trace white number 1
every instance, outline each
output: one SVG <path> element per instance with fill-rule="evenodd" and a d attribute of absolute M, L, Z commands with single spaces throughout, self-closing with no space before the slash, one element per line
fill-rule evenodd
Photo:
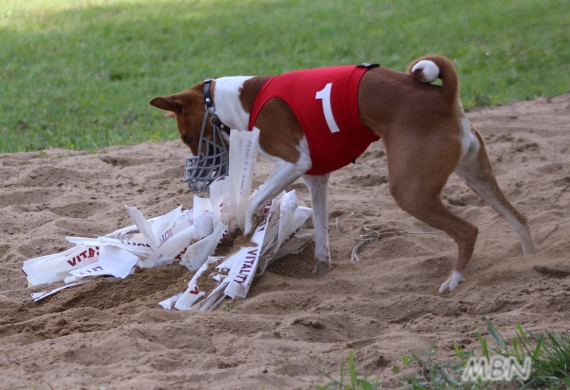
<path fill-rule="evenodd" d="M 322 101 L 323 110 L 327 124 L 331 133 L 335 133 L 340 131 L 335 121 L 332 111 L 331 103 L 330 98 L 332 83 L 328 83 L 323 90 L 317 92 L 315 99 L 321 99 Z"/>

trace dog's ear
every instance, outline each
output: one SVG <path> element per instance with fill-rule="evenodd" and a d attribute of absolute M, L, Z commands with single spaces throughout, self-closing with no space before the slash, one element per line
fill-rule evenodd
<path fill-rule="evenodd" d="M 165 115 L 165 117 L 170 118 L 176 118 L 176 114 L 174 112 L 170 111 L 168 111 Z"/>
<path fill-rule="evenodd" d="M 168 111 L 174 114 L 180 114 L 182 110 L 182 106 L 174 100 L 174 95 L 169 97 L 156 97 L 150 100 L 149 104 L 157 108 Z M 168 112 L 165 116 L 170 117 Z M 174 117 L 176 116 L 171 116 Z"/>

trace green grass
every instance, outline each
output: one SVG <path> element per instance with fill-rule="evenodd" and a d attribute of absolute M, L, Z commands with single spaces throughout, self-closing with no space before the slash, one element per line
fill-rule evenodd
<path fill-rule="evenodd" d="M 565 333 L 554 333 L 547 331 L 542 335 L 537 336 L 523 328 L 520 324 L 516 326 L 516 336 L 507 342 L 496 328 L 487 318 L 482 317 L 487 324 L 487 331 L 491 337 L 489 341 L 477 333 L 480 350 L 472 349 L 464 352 L 455 344 L 454 363 L 442 362 L 434 358 L 438 350 L 434 347 L 427 350 L 402 356 L 403 366 L 414 365 L 418 367 L 417 376 L 402 376 L 402 383 L 406 389 L 419 390 L 433 390 L 456 389 L 468 390 L 481 389 L 537 389 L 570 390 L 570 336 Z M 490 361 L 490 357 L 499 355 L 508 358 L 514 357 L 522 367 L 525 357 L 531 357 L 531 375 L 526 382 L 516 376 L 511 382 L 496 382 L 482 381 L 480 377 L 477 382 L 463 382 L 461 378 L 469 359 L 483 357 Z M 348 360 L 348 369 L 345 369 L 345 361 L 341 365 L 339 380 L 335 380 L 330 374 L 322 372 L 329 382 L 321 386 L 317 386 L 316 390 L 338 389 L 343 390 L 381 390 L 380 380 L 371 381 L 358 378 L 354 361 L 354 352 L 350 350 Z M 401 369 L 399 365 L 394 365 L 391 372 L 398 374 Z M 345 380 L 348 372 L 349 380 Z"/>
<path fill-rule="evenodd" d="M 402 359 L 405 365 L 416 363 L 419 367 L 418 375 L 413 377 L 404 377 L 405 383 L 415 390 L 456 389 L 506 389 L 570 389 L 570 337 L 564 333 L 557 334 L 546 331 L 544 335 L 535 336 L 519 324 L 516 328 L 516 336 L 507 342 L 493 324 L 488 319 L 483 318 L 487 324 L 487 330 L 492 339 L 493 345 L 478 333 L 480 352 L 473 349 L 469 351 L 463 351 L 455 345 L 455 357 L 460 359 L 458 363 L 446 363 L 438 362 L 433 359 L 436 352 L 435 348 L 416 354 L 405 355 Z M 489 361 L 490 357 L 499 355 L 509 358 L 513 357 L 522 365 L 525 357 L 529 356 L 532 362 L 530 376 L 526 382 L 518 378 L 509 383 L 501 382 L 462 382 L 461 377 L 470 357 L 484 357 Z"/>
<path fill-rule="evenodd" d="M 334 379 L 330 374 L 323 372 L 323 374 L 330 382 L 322 386 L 317 386 L 315 390 L 326 390 L 330 389 L 349 390 L 380 390 L 381 388 L 378 380 L 371 382 L 364 378 L 358 378 L 357 375 L 354 360 L 354 352 L 351 350 L 348 357 L 348 371 L 345 369 L 344 362 L 341 363 L 340 376 L 338 381 Z M 348 381 L 345 381 L 347 372 L 348 374 Z"/>
<path fill-rule="evenodd" d="M 570 3 L 566 0 L 440 0 L 350 0 L 207 0 L 0 0 L 0 152 L 44 149 L 54 147 L 94 150 L 110 145 L 178 138 L 174 123 L 165 119 L 162 113 L 146 104 L 151 97 L 182 91 L 206 77 L 247 74 L 273 74 L 300 68 L 378 61 L 384 66 L 403 71 L 414 58 L 430 53 L 439 53 L 453 59 L 461 77 L 464 104 L 468 107 L 570 93 Z"/>

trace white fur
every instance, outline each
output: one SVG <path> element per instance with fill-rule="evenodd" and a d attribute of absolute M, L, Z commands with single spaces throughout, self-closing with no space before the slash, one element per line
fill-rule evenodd
<path fill-rule="evenodd" d="M 310 157 L 308 142 L 304 136 L 297 148 L 301 155 L 297 163 L 293 164 L 266 153 L 260 148 L 261 154 L 266 158 L 276 164 L 276 166 L 265 183 L 251 198 L 246 214 L 245 234 L 249 234 L 253 229 L 263 210 L 263 206 L 280 193 L 288 186 L 310 169 L 312 165 L 312 161 Z"/>
<path fill-rule="evenodd" d="M 327 186 L 330 173 L 323 175 L 304 175 L 303 179 L 309 189 L 311 196 L 311 205 L 313 210 L 313 214 L 315 235 L 315 258 L 316 262 L 326 263 L 329 267 L 331 263 L 327 228 L 328 224 Z M 317 263 L 315 267 L 315 272 L 317 272 Z"/>
<path fill-rule="evenodd" d="M 449 287 L 449 291 L 453 291 L 458 285 L 460 283 L 465 281 L 461 273 L 457 271 L 453 271 L 453 272 L 450 278 L 445 281 L 441 286 L 439 290 L 440 294 L 441 293 L 445 292 Z"/>
<path fill-rule="evenodd" d="M 430 60 L 421 60 L 412 67 L 412 74 L 417 70 L 422 70 L 423 77 L 422 81 L 429 83 L 435 81 L 438 77 L 440 71 L 438 66 L 434 62 Z"/>
<path fill-rule="evenodd" d="M 463 117 L 460 124 L 460 131 L 459 136 L 461 144 L 462 150 L 461 161 L 468 153 L 476 158 L 480 148 L 480 143 L 478 139 L 475 135 L 471 130 L 471 126 L 467 119 Z"/>
<path fill-rule="evenodd" d="M 252 78 L 254 76 L 237 76 L 233 77 L 222 77 L 215 80 L 214 91 L 214 97 L 216 109 L 216 113 L 219 117 L 221 121 L 232 129 L 243 131 L 248 130 L 249 115 L 242 107 L 239 97 L 244 82 Z"/>

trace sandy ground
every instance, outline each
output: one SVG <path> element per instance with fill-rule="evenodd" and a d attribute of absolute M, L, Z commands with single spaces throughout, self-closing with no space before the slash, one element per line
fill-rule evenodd
<path fill-rule="evenodd" d="M 402 387 L 400 377 L 392 373 L 392 366 L 401 364 L 401 355 L 437 346 L 439 359 L 447 360 L 455 343 L 466 349 L 478 347 L 476 332 L 487 334 L 482 317 L 486 315 L 505 336 L 512 336 L 518 322 L 534 332 L 570 330 L 570 279 L 544 275 L 532 269 L 536 265 L 569 270 L 570 230 L 570 178 L 570 96 L 474 110 L 467 115 L 484 134 L 499 183 L 510 201 L 529 218 L 531 229 L 540 252 L 523 258 L 520 245 L 510 226 L 454 175 L 442 194 L 451 210 L 481 228 L 474 256 L 465 274 L 467 281 L 451 293 L 441 294 L 437 290 L 452 268 L 456 251 L 455 243 L 443 234 L 391 234 L 360 248 L 360 262 L 350 262 L 350 254 L 357 241 L 339 234 L 333 224 L 338 217 L 341 234 L 357 237 L 367 228 L 431 232 L 430 228 L 400 210 L 388 193 L 386 159 L 381 143 L 374 144 L 357 162 L 333 174 L 329 191 L 332 254 L 335 268 L 322 279 L 311 278 L 311 251 L 280 260 L 262 276 L 256 279 L 247 299 L 231 301 L 231 311 L 220 309 L 210 313 L 165 311 L 157 303 L 185 289 L 190 273 L 177 265 L 140 271 L 124 280 L 101 280 L 84 286 L 68 289 L 37 304 L 30 300 L 30 293 L 54 286 L 28 287 L 20 266 L 27 259 L 68 249 L 67 235 L 96 237 L 131 224 L 123 205 L 135 206 L 149 217 L 166 213 L 180 204 L 190 209 L 193 197 L 181 179 L 187 149 L 179 142 L 148 143 L 129 147 L 112 147 L 95 154 L 58 150 L 0 155 L 0 389 L 17 389 L 163 389 L 308 389 L 327 383 L 320 370 L 338 377 L 341 362 L 355 350 L 359 375 L 379 378 L 386 388 Z M 261 184 L 272 167 L 260 159 L 254 184 Z M 310 203 L 307 189 L 300 182 L 292 185 L 306 202 Z M 409 367 L 403 372 L 414 375 L 416 368 Z"/>

